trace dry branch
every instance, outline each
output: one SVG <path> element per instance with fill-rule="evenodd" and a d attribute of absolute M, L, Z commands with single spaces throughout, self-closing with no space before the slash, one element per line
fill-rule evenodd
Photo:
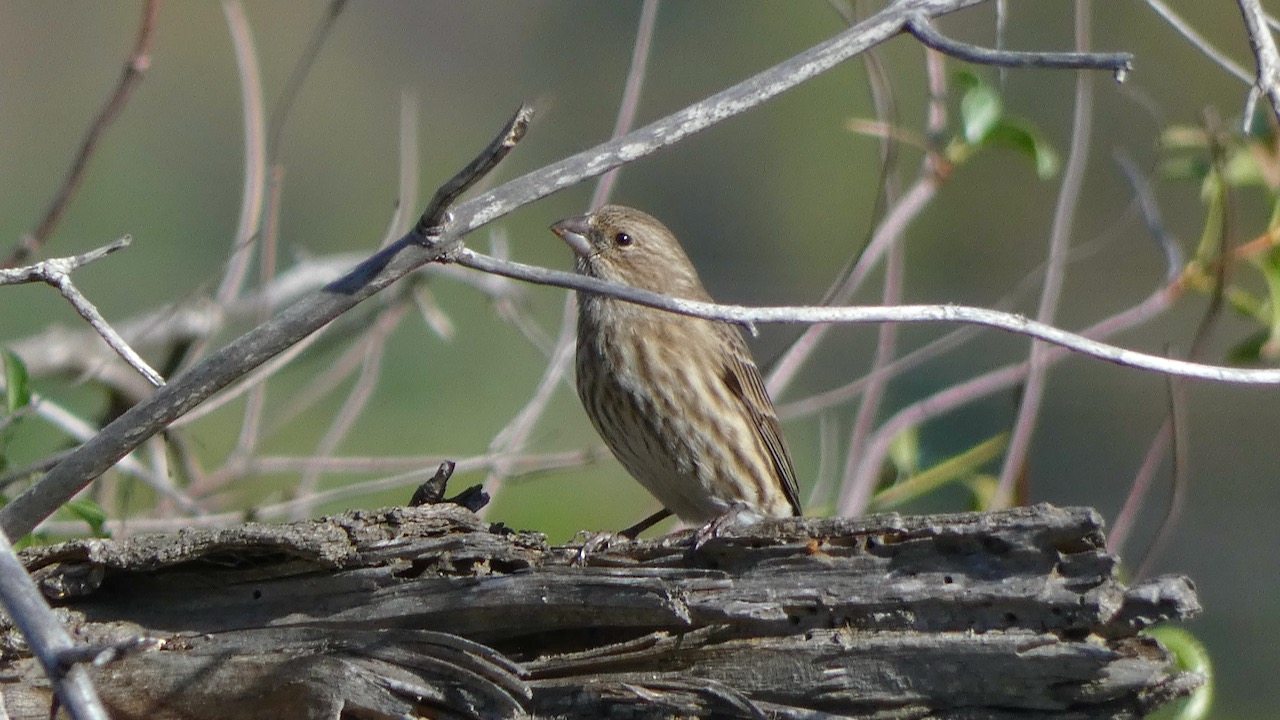
<path fill-rule="evenodd" d="M 1203 678 L 1174 669 L 1165 650 L 1138 632 L 1149 625 L 1194 614 L 1200 609 L 1189 581 L 1169 576 L 1126 589 L 1117 579 L 1117 557 L 1107 554 L 1096 512 L 1039 506 L 997 513 L 911 517 L 889 514 L 854 520 L 793 519 L 728 530 L 690 556 L 688 532 L 581 553 L 580 546 L 548 547 L 542 535 L 490 526 L 460 507 L 445 504 L 350 513 L 287 525 L 256 524 L 113 541 L 83 540 L 27 551 L 23 557 L 43 589 L 86 643 L 109 646 L 145 635 L 156 644 L 94 669 L 95 683 L 115 718 L 499 717 L 527 713 L 536 717 L 812 717 L 819 712 L 851 717 L 1026 718 L 1129 718 L 1194 689 Z M 0 648 L 4 708 L 12 718 L 48 718 L 49 695 L 43 674 L 9 632 Z"/>

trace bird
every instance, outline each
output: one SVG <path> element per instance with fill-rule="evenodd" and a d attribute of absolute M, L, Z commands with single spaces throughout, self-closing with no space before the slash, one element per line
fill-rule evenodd
<path fill-rule="evenodd" d="M 688 524 L 752 524 L 766 518 L 801 516 L 795 471 L 776 412 L 757 367 L 737 327 L 723 322 L 685 316 L 579 289 L 575 372 L 577 392 L 590 421 L 618 461 L 665 509 L 635 526 L 636 533 L 672 513 Z M 550 227 L 574 251 L 576 273 L 688 300 L 713 302 L 677 238 L 661 221 L 642 211 L 618 205 L 606 205 L 590 213 L 561 220 Z"/>

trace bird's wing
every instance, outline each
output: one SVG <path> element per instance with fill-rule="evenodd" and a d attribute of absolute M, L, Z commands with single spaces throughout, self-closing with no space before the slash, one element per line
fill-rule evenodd
<path fill-rule="evenodd" d="M 737 342 L 730 342 L 735 351 L 725 369 L 725 383 L 743 405 L 755 424 L 769 454 L 785 494 L 796 516 L 802 515 L 798 492 L 798 487 L 792 460 L 783 438 L 781 426 L 758 369 L 752 360 L 737 330 L 731 327 L 724 327 Z"/>

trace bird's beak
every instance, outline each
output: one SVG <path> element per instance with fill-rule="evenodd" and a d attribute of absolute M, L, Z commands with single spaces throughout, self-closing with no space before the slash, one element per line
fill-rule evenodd
<path fill-rule="evenodd" d="M 577 255 L 588 258 L 592 253 L 592 249 L 587 237 L 589 226 L 589 216 L 583 215 L 564 219 L 552 225 L 550 229 L 568 244 Z"/>

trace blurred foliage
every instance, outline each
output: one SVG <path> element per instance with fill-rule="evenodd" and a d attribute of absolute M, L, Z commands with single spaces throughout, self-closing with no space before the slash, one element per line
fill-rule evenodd
<path fill-rule="evenodd" d="M 1256 131 L 1248 133 L 1222 127 L 1213 118 L 1204 126 L 1171 125 L 1162 135 L 1162 144 L 1167 154 L 1162 170 L 1170 179 L 1197 182 L 1205 208 L 1204 227 L 1193 259 L 1185 268 L 1179 284 L 1184 288 L 1207 294 L 1221 294 L 1235 312 L 1261 327 L 1231 348 L 1226 357 L 1236 364 L 1274 364 L 1280 357 L 1280 147 L 1275 130 L 1275 118 L 1259 115 L 1251 122 Z M 1258 189 L 1271 209 L 1265 229 L 1254 237 L 1238 237 L 1236 209 L 1238 195 L 1249 188 Z M 1262 290 L 1255 290 L 1245 285 L 1250 277 L 1260 277 Z"/>

